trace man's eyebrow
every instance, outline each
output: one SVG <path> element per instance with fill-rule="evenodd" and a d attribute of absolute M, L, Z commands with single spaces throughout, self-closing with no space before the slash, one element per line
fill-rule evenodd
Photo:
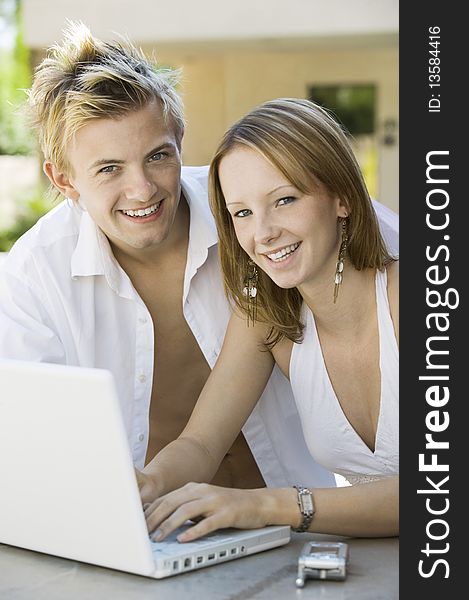
<path fill-rule="evenodd" d="M 176 145 L 174 143 L 170 142 L 166 142 L 156 147 L 149 152 L 144 158 L 148 158 L 157 153 L 167 149 L 174 150 L 176 149 Z"/>
<path fill-rule="evenodd" d="M 294 187 L 293 184 L 283 184 L 281 185 L 276 187 L 270 191 L 266 193 L 266 197 L 274 194 L 280 190 L 284 188 L 290 188 Z M 234 205 L 239 204 L 244 204 L 244 202 L 240 200 L 239 201 L 235 201 L 227 203 L 226 202 L 226 206 Z"/>
<path fill-rule="evenodd" d="M 98 159 L 89 166 L 88 171 L 94 170 L 96 168 L 105 165 L 115 164 L 118 165 L 126 163 L 121 159 Z M 176 145 L 170 142 L 166 142 L 154 148 L 145 155 L 145 158 L 149 158 L 153 155 L 166 149 L 175 149 Z"/>
<path fill-rule="evenodd" d="M 95 168 L 103 165 L 116 164 L 124 164 L 125 160 L 113 159 L 99 159 L 93 163 L 89 166 L 88 171 L 94 170 Z"/>

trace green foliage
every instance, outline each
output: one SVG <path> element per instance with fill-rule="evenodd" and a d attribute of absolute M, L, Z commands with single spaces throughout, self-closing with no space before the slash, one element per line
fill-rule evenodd
<path fill-rule="evenodd" d="M 42 187 L 38 187 L 31 197 L 26 200 L 19 211 L 14 224 L 7 229 L 0 230 L 0 252 L 8 252 L 15 242 L 20 237 L 36 223 L 38 219 L 52 208 L 51 201 L 47 199 L 47 195 Z"/>
<path fill-rule="evenodd" d="M 373 134 L 375 131 L 375 104 L 376 90 L 374 85 L 362 84 L 364 85 L 357 84 L 349 85 L 345 84 L 343 85 L 327 85 L 315 86 L 310 89 L 310 98 L 316 102 L 332 111 L 332 112 L 352 137 L 367 134 Z"/>
<path fill-rule="evenodd" d="M 14 8 L 14 13 L 10 17 L 10 26 L 15 28 L 15 44 L 13 48 L 0 48 L 0 154 L 29 154 L 33 149 L 33 139 L 20 109 L 26 99 L 25 90 L 31 86 L 31 73 L 29 52 L 24 43 L 21 28 L 21 18 L 19 1 Z"/>

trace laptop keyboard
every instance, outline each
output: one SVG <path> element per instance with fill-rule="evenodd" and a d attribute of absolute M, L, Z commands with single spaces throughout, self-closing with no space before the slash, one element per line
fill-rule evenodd
<path fill-rule="evenodd" d="M 229 541 L 225 532 L 222 536 L 219 532 L 214 532 L 192 542 L 186 542 L 182 543 L 177 540 L 178 535 L 190 527 L 190 525 L 180 527 L 161 542 L 155 542 L 150 539 L 153 554 L 168 554 L 184 552 L 190 552 L 197 548 L 203 548 L 223 540 L 225 542 Z"/>
<path fill-rule="evenodd" d="M 231 537 L 227 529 L 209 534 L 193 542 L 187 542 L 181 543 L 177 541 L 177 536 L 191 525 L 187 525 L 178 529 L 161 542 L 154 542 L 150 540 L 153 556 L 156 562 L 163 562 L 166 575 L 172 575 L 237 558 L 246 554 L 247 548 L 244 541 L 235 536 Z"/>

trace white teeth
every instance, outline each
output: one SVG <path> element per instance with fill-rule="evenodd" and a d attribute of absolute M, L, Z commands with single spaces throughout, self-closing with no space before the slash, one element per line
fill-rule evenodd
<path fill-rule="evenodd" d="M 289 245 L 275 253 L 270 254 L 266 255 L 272 260 L 276 262 L 278 262 L 286 259 L 286 257 L 292 253 L 298 248 L 299 244 L 300 243 L 294 243 L 296 244 Z"/>
<path fill-rule="evenodd" d="M 161 203 L 161 201 L 145 209 L 131 210 L 133 209 L 126 210 L 122 210 L 123 213 L 129 216 L 134 217 L 140 217 L 147 216 L 157 211 Z"/>

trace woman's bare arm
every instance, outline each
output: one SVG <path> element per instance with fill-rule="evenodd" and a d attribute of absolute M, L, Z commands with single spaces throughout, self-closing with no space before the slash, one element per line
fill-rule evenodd
<path fill-rule="evenodd" d="M 261 342 L 265 337 L 265 327 L 259 324 L 253 327 L 248 327 L 244 318 L 234 312 L 227 329 L 222 349 L 216 364 L 203 389 L 189 421 L 179 438 L 166 446 L 137 476 L 143 503 L 149 503 L 160 495 L 175 489 L 190 481 L 210 481 L 224 456 L 240 431 L 262 393 L 273 369 L 274 361 L 271 353 L 263 348 Z"/>
<path fill-rule="evenodd" d="M 267 488 L 252 490 L 244 490 L 224 488 L 206 484 L 191 483 L 155 501 L 146 511 L 147 524 L 150 531 L 155 531 L 155 539 L 160 540 L 189 519 L 202 519 L 177 539 L 181 541 L 190 541 L 217 529 L 226 527 L 255 528 L 270 525 L 287 525 L 297 528 L 302 519 L 297 502 L 297 491 L 293 488 Z M 313 532 L 360 537 L 376 537 L 397 536 L 399 531 L 398 497 L 399 477 L 393 476 L 382 480 L 349 487 L 312 489 L 315 512 L 309 531 Z"/>

